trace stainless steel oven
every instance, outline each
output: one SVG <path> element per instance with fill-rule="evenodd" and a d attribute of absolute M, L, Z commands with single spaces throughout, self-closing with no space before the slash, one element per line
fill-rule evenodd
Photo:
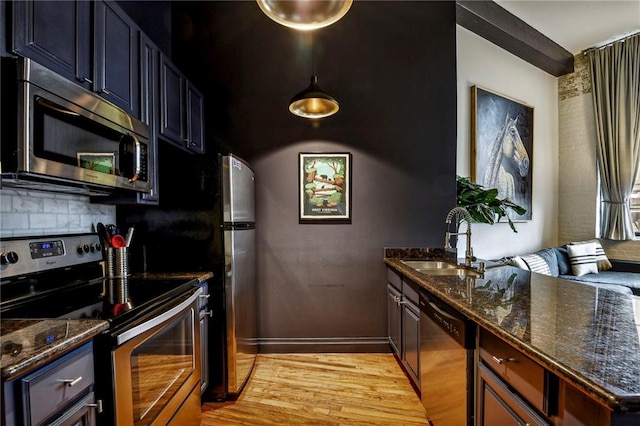
<path fill-rule="evenodd" d="M 199 301 L 202 289 L 197 279 L 162 277 L 150 278 L 130 277 L 125 280 L 110 280 L 103 277 L 103 255 L 98 234 L 68 235 L 11 238 L 0 240 L 0 253 L 2 257 L 0 268 L 0 315 L 3 319 L 16 318 L 97 318 L 109 321 L 109 329 L 94 338 L 93 346 L 96 410 L 97 425 L 199 425 L 201 397 L 201 355 L 199 313 Z"/>
<path fill-rule="evenodd" d="M 98 95 L 83 88 L 27 58 L 2 58 L 2 172 L 3 182 L 20 182 L 24 184 L 41 182 L 75 186 L 105 192 L 124 190 L 147 193 L 151 192 L 151 170 L 148 126 Z"/>
<path fill-rule="evenodd" d="M 200 343 L 198 301 L 202 288 L 196 288 L 181 298 L 168 309 L 156 316 L 152 316 L 146 321 L 112 334 L 111 339 L 115 343 L 111 352 L 116 425 L 168 425 L 173 423 L 183 425 L 200 425 Z M 175 413 L 181 413 L 179 420 L 174 419 Z"/>

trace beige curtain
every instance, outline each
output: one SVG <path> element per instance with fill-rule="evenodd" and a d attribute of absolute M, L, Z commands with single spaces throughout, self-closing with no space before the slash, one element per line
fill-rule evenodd
<path fill-rule="evenodd" d="M 592 50 L 588 54 L 590 59 L 597 138 L 597 156 L 601 185 L 601 204 L 600 237 L 615 240 L 629 240 L 634 238 L 630 210 L 629 199 L 640 164 L 640 33 L 602 48 Z"/>

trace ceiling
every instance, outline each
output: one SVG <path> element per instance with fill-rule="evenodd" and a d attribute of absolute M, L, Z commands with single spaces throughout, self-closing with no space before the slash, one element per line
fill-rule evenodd
<path fill-rule="evenodd" d="M 640 29 L 640 0 L 531 0 L 495 0 L 496 3 L 534 28 L 570 52 L 575 55 L 583 50 L 621 35 Z"/>

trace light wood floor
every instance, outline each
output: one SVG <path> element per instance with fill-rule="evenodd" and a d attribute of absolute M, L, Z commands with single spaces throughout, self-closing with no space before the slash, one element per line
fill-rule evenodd
<path fill-rule="evenodd" d="M 270 355 L 259 355 L 252 375 L 237 401 L 204 404 L 202 408 L 202 425 L 278 425 L 282 426 L 297 425 L 428 425 L 422 404 L 392 354 L 274 354 Z"/>

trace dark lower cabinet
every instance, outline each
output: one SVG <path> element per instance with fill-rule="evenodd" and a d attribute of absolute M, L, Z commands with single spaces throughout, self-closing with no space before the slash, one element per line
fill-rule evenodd
<path fill-rule="evenodd" d="M 527 403 L 523 400 L 515 393 L 499 378 L 480 362 L 478 369 L 477 408 L 476 418 L 479 425 L 491 426 L 496 425 L 504 426 L 511 425 L 536 425 L 541 426 L 552 424 L 545 419 L 529 407 Z"/>
<path fill-rule="evenodd" d="M 418 306 L 419 300 L 417 284 L 399 275 L 388 267 L 387 271 L 388 287 L 387 305 L 388 309 L 387 316 L 389 343 L 391 347 L 411 381 L 415 389 L 420 390 L 420 312 Z"/>
<path fill-rule="evenodd" d="M 402 351 L 403 355 L 402 360 L 408 372 L 418 388 L 419 387 L 420 375 L 419 366 L 420 344 L 420 314 L 418 306 L 410 300 L 405 297 L 402 305 Z"/>
<path fill-rule="evenodd" d="M 96 403 L 94 392 L 94 372 L 93 345 L 90 341 L 77 348 L 62 354 L 25 375 L 2 382 L 2 425 L 43 425 L 78 426 L 92 426 L 96 424 L 96 411 L 99 407 Z"/>
<path fill-rule="evenodd" d="M 401 326 L 402 322 L 402 312 L 400 308 L 400 301 L 402 297 L 401 293 L 391 285 L 388 285 L 388 295 L 387 299 L 388 311 L 388 328 L 389 342 L 392 349 L 398 357 L 400 357 L 401 341 L 401 336 L 402 330 Z"/>
<path fill-rule="evenodd" d="M 11 48 L 13 52 L 19 55 L 28 57 L 44 66 L 90 90 L 94 87 L 91 65 L 92 49 L 91 42 L 92 38 L 91 9 L 92 2 L 84 1 L 30 1 L 11 1 L 12 12 L 11 27 Z"/>
<path fill-rule="evenodd" d="M 201 356 L 201 395 L 204 395 L 209 385 L 209 318 L 212 316 L 212 312 L 209 307 L 208 302 L 210 295 L 207 282 L 199 284 L 203 291 L 200 296 L 199 303 L 199 313 Z"/>

